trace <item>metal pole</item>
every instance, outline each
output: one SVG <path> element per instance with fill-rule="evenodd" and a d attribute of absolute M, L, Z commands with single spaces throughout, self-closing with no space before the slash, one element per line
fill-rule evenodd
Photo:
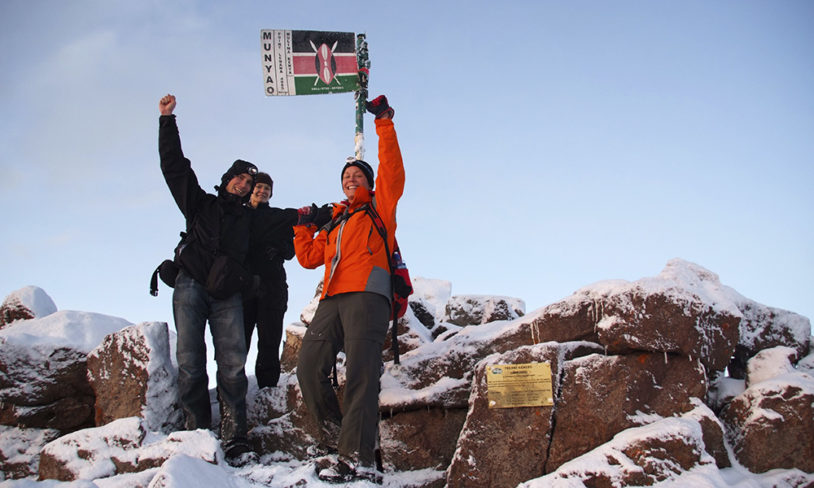
<path fill-rule="evenodd" d="M 364 115 L 366 111 L 366 106 L 368 94 L 368 81 L 370 64 L 366 36 L 363 32 L 357 35 L 356 49 L 357 51 L 357 60 L 359 80 L 359 88 L 355 95 L 356 117 L 355 146 L 355 157 L 360 160 L 364 160 Z"/>

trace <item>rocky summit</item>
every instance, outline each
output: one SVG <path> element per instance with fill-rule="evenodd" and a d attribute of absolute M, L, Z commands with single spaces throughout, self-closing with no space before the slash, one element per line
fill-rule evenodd
<path fill-rule="evenodd" d="M 527 314 L 522 299 L 479 295 L 452 296 L 450 282 L 416 278 L 408 312 L 398 322 L 399 363 L 393 363 L 389 342 L 381 351 L 387 361 L 381 379 L 379 436 L 381 462 L 387 486 L 470 487 L 645 486 L 695 473 L 715 473 L 733 466 L 766 476 L 772 486 L 814 486 L 814 360 L 809 319 L 794 313 L 756 303 L 721 283 L 716 273 L 676 258 L 657 275 L 632 282 L 607 280 L 581 289 L 562 300 Z M 5 301 L 0 336 L 0 464 L 6 479 L 33 478 L 68 481 L 127 475 L 145 487 L 182 454 L 210 465 L 225 464 L 214 430 L 184 431 L 175 397 L 174 334 L 162 321 L 131 324 L 104 334 L 92 350 L 47 343 L 26 343 L 18 338 L 41 319 L 13 296 Z M 315 308 L 315 301 L 302 312 L 301 322 L 287 326 L 282 358 L 284 373 L 277 388 L 250 389 L 250 440 L 262 463 L 308 460 L 308 447 L 316 443 L 317 430 L 301 400 L 295 370 L 300 343 Z M 529 406 L 507 403 L 489 374 L 495 368 L 546 364 L 546 400 Z M 337 359 L 338 394 L 341 400 L 344 383 L 343 354 Z M 530 381 L 519 386 L 531 390 L 541 386 Z M 213 390 L 213 422 L 219 419 Z M 399 477 L 399 473 L 422 473 L 420 477 Z"/>

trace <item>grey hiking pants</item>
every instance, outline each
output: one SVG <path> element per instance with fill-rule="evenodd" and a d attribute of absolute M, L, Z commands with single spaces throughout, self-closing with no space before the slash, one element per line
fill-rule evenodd
<path fill-rule="evenodd" d="M 321 299 L 313 319 L 304 336 L 298 360 L 297 375 L 304 402 L 319 426 L 332 423 L 341 425 L 337 447 L 340 455 L 347 456 L 366 466 L 373 466 L 378 423 L 378 405 L 379 385 L 382 366 L 382 348 L 386 336 L 391 310 L 389 302 L 384 296 L 369 292 L 352 292 Z M 345 352 L 346 379 L 343 403 L 341 411 L 330 377 L 336 357 L 343 347 Z"/>

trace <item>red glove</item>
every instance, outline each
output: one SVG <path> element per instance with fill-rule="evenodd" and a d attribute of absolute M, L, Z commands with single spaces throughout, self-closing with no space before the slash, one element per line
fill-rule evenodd
<path fill-rule="evenodd" d="M 367 111 L 368 111 L 375 115 L 377 119 L 383 118 L 387 118 L 392 119 L 394 115 L 394 109 L 389 106 L 387 99 L 383 94 L 372 100 L 367 102 Z"/>

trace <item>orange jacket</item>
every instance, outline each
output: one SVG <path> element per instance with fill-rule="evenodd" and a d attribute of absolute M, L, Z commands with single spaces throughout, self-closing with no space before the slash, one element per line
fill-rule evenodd
<path fill-rule="evenodd" d="M 375 192 L 366 193 L 358 191 L 349 209 L 346 202 L 334 205 L 334 218 L 347 209 L 352 216 L 329 232 L 323 229 L 315 237 L 316 225 L 294 226 L 294 245 L 297 258 L 303 267 L 313 269 L 325 263 L 324 283 L 321 298 L 349 292 L 367 291 L 378 293 L 391 300 L 391 286 L 389 262 L 384 243 L 372 220 L 361 207 L 366 203 L 375 207 L 385 225 L 389 250 L 393 250 L 396 225 L 396 206 L 404 190 L 405 177 L 402 157 L 392 119 L 375 119 L 378 137 L 379 163 L 375 184 Z"/>

